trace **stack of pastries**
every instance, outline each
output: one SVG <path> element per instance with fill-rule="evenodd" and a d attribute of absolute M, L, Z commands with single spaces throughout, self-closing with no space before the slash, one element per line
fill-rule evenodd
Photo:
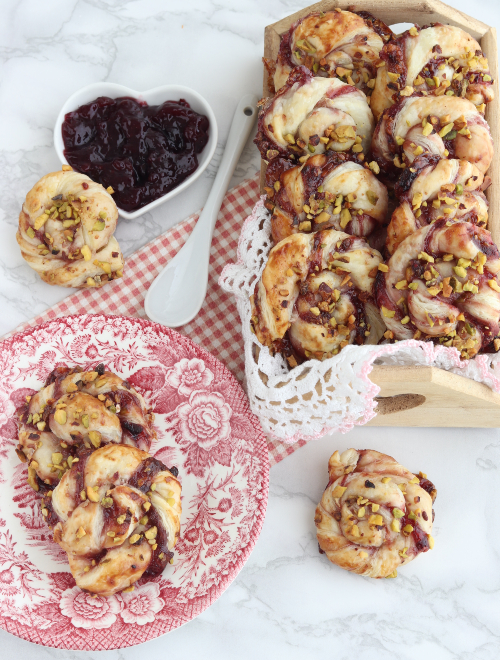
<path fill-rule="evenodd" d="M 415 26 L 398 36 L 369 13 L 338 10 L 312 13 L 294 23 L 282 39 L 276 62 L 267 62 L 273 96 L 262 101 L 256 143 L 266 164 L 265 187 L 274 243 L 252 297 L 252 330 L 262 344 L 284 355 L 292 368 L 306 359 L 325 360 L 346 346 L 415 339 L 457 348 L 462 359 L 500 350 L 500 254 L 488 230 L 488 203 L 484 192 L 491 182 L 487 172 L 493 157 L 493 140 L 484 116 L 486 106 L 493 98 L 493 81 L 479 44 L 460 28 L 438 24 L 422 27 Z"/>
<path fill-rule="evenodd" d="M 100 365 L 85 372 L 78 368 L 58 367 L 50 374 L 41 390 L 32 396 L 18 410 L 18 457 L 28 464 L 28 484 L 42 496 L 42 515 L 54 532 L 54 539 L 67 554 L 71 571 L 79 587 L 93 594 L 108 596 L 123 590 L 131 591 L 138 580 L 159 575 L 174 556 L 172 551 L 179 537 L 181 508 L 181 488 L 176 467 L 168 468 L 148 453 L 156 434 L 153 427 L 153 415 L 138 392 L 127 382 Z"/>

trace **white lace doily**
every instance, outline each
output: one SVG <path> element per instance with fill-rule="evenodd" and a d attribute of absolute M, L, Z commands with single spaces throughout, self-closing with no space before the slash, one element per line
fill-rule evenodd
<path fill-rule="evenodd" d="M 218 282 L 223 289 L 234 294 L 241 319 L 245 353 L 245 367 L 249 400 L 253 411 L 259 418 L 265 432 L 273 438 L 292 443 L 302 438 L 309 439 L 339 430 L 343 432 L 350 431 L 355 424 L 363 425 L 375 416 L 376 397 L 380 390 L 368 377 L 374 363 L 386 365 L 399 365 L 434 366 L 473 379 L 490 387 L 500 393 L 500 355 L 482 354 L 469 361 L 460 360 L 457 349 L 414 340 L 378 346 L 347 346 L 338 355 L 323 361 L 311 360 L 291 370 L 282 355 L 272 356 L 268 348 L 262 346 L 250 329 L 251 309 L 249 298 L 265 265 L 268 253 L 272 246 L 270 215 L 266 208 L 262 197 L 243 226 L 238 247 L 238 263 L 226 265 Z"/>

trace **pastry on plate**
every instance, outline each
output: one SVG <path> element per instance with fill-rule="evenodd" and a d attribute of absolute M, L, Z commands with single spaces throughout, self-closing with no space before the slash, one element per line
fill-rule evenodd
<path fill-rule="evenodd" d="M 80 451 L 96 449 L 108 443 L 132 446 L 147 451 L 156 435 L 153 425 L 154 416 L 142 397 L 127 381 L 108 371 L 101 365 L 86 372 L 79 368 L 57 367 L 48 377 L 43 387 L 18 409 L 19 444 L 17 450 L 18 455 L 23 462 L 28 462 L 28 481 L 37 492 L 42 485 L 54 486 L 79 458 Z"/>
<path fill-rule="evenodd" d="M 119 245 L 114 236 L 119 212 L 111 195 L 102 185 L 94 182 L 87 176 L 71 170 L 70 166 L 62 166 L 64 170 L 44 175 L 27 195 L 20 214 L 17 238 L 23 257 L 45 282 L 66 287 L 87 288 L 100 287 L 108 281 L 122 277 L 124 261 Z"/>
<path fill-rule="evenodd" d="M 484 175 L 493 158 L 493 142 L 489 127 L 482 114 L 471 101 L 461 97 L 441 96 L 424 96 L 420 93 L 403 100 L 386 110 L 378 123 L 373 136 L 372 145 L 373 156 L 384 173 L 395 175 L 406 167 L 410 167 L 419 155 L 436 155 L 442 158 L 453 158 L 465 160 L 476 166 Z"/>
<path fill-rule="evenodd" d="M 419 228 L 431 224 L 439 219 L 468 221 L 486 228 L 488 217 L 488 202 L 482 190 L 484 176 L 474 165 L 464 160 L 441 159 L 437 156 L 420 156 L 413 164 L 411 169 L 405 169 L 396 184 L 395 193 L 400 203 L 393 213 L 387 229 L 387 249 L 391 255 L 402 241 Z"/>
<path fill-rule="evenodd" d="M 274 206 L 271 220 L 273 240 L 277 242 L 298 231 L 307 233 L 332 228 L 355 236 L 369 236 L 376 227 L 384 224 L 386 220 L 388 197 L 386 188 L 375 176 L 370 169 L 349 159 L 346 154 L 331 152 L 313 156 L 303 165 L 276 171 L 271 164 L 266 173 L 269 183 L 275 178 L 273 185 L 266 188 L 269 200 Z"/>
<path fill-rule="evenodd" d="M 285 84 L 291 71 L 297 66 L 304 65 L 316 75 L 324 77 L 337 77 L 367 93 L 371 91 L 369 83 L 375 79 L 380 52 L 385 42 L 390 39 L 392 32 L 384 23 L 367 12 L 352 12 L 339 9 L 325 12 L 314 12 L 298 20 L 282 38 L 274 74 L 274 85 L 276 92 Z"/>
<path fill-rule="evenodd" d="M 375 122 L 364 93 L 355 87 L 342 82 L 336 78 L 314 77 L 306 67 L 297 67 L 290 75 L 286 83 L 274 97 L 265 101 L 259 113 L 258 130 L 255 142 L 264 160 L 270 161 L 279 156 L 298 162 L 304 162 L 310 155 L 323 153 L 329 150 L 340 152 L 349 152 L 362 161 L 369 150 Z"/>
<path fill-rule="evenodd" d="M 385 329 L 373 297 L 374 282 L 378 267 L 382 260 L 380 253 L 369 246 L 365 239 L 351 236 L 345 233 L 330 229 L 308 234 L 301 233 L 293 234 L 280 242 L 270 251 L 266 265 L 251 297 L 252 313 L 252 328 L 261 344 L 283 353 L 292 368 L 304 359 L 315 358 L 321 360 L 337 354 L 341 349 L 350 344 L 377 344 Z"/>
<path fill-rule="evenodd" d="M 44 497 L 43 506 L 44 515 L 54 527 L 54 539 L 67 553 L 71 571 L 79 587 L 91 593 L 103 596 L 110 596 L 124 589 L 132 590 L 134 583 L 144 576 L 152 578 L 160 574 L 173 557 L 172 551 L 179 537 L 181 508 L 181 486 L 176 476 L 176 470 L 171 471 L 162 463 L 145 452 L 130 446 L 111 444 L 92 451 L 82 452 L 80 459 L 63 476 L 56 488 Z"/>
<path fill-rule="evenodd" d="M 361 450 L 349 449 L 340 454 L 336 450 L 328 460 L 329 482 L 316 509 L 315 520 L 320 551 L 333 563 L 344 569 L 367 577 L 378 578 L 396 577 L 398 568 L 414 559 L 421 553 L 433 548 L 432 526 L 434 517 L 433 504 L 436 497 L 436 489 L 423 472 L 415 475 L 387 455 L 373 450 Z"/>
<path fill-rule="evenodd" d="M 399 340 L 415 338 L 457 348 L 462 358 L 473 358 L 478 352 L 497 351 L 500 347 L 500 254 L 488 231 L 470 222 L 447 220 L 443 218 L 421 228 L 406 238 L 397 248 L 385 267 L 386 272 L 378 272 L 375 288 L 376 300 L 387 328 L 386 338 Z"/>
<path fill-rule="evenodd" d="M 441 95 L 463 97 L 471 101 L 484 114 L 485 105 L 494 98 L 493 81 L 489 71 L 487 58 L 483 55 L 479 43 L 467 33 L 458 27 L 436 23 L 426 27 L 414 26 L 385 45 L 380 52 L 380 57 L 386 64 L 377 69 L 377 76 L 371 99 L 371 107 L 376 118 L 380 117 L 384 110 L 403 97 L 411 96 L 415 92 L 421 92 L 426 95 L 437 96 Z"/>

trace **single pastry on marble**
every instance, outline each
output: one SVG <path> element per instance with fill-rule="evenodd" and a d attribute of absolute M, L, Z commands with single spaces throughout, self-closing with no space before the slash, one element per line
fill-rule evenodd
<path fill-rule="evenodd" d="M 397 37 L 393 37 L 380 51 L 380 57 L 386 64 L 377 69 L 377 76 L 371 99 L 371 108 L 377 119 L 382 115 L 383 111 L 405 96 L 410 96 L 415 92 L 421 92 L 426 95 L 437 96 L 441 95 L 463 97 L 471 101 L 484 115 L 485 105 L 494 98 L 493 81 L 489 71 L 487 58 L 483 55 L 479 43 L 459 27 L 437 23 L 426 27 L 414 26 Z"/>
<path fill-rule="evenodd" d="M 259 113 L 258 130 L 255 142 L 264 160 L 270 161 L 279 156 L 298 162 L 303 162 L 313 154 L 321 154 L 328 150 L 353 153 L 361 162 L 369 150 L 375 123 L 364 93 L 355 87 L 342 82 L 336 78 L 314 77 L 309 70 L 302 66 L 293 70 L 286 83 L 274 97 L 265 101 Z"/>
<path fill-rule="evenodd" d="M 371 91 L 368 82 L 375 79 L 377 70 L 376 66 L 382 46 L 391 38 L 392 32 L 383 22 L 364 11 L 353 12 L 336 9 L 328 12 L 313 12 L 295 22 L 287 33 L 282 37 L 274 74 L 274 85 L 276 92 L 285 84 L 291 71 L 297 66 L 303 65 L 316 75 L 329 78 L 337 77 L 367 93 Z"/>
<path fill-rule="evenodd" d="M 43 496 L 42 509 L 50 525 L 54 527 L 54 539 L 67 553 L 71 571 L 78 587 L 91 593 L 103 596 L 110 596 L 124 589 L 133 590 L 133 584 L 143 576 L 153 578 L 161 573 L 173 557 L 172 551 L 179 537 L 181 509 L 181 488 L 175 467 L 172 472 L 160 461 L 135 447 L 111 444 L 92 451 L 82 452 L 79 462 L 73 464 L 53 491 Z"/>
<path fill-rule="evenodd" d="M 68 166 L 62 166 L 64 170 L 44 175 L 27 195 L 19 217 L 19 228 L 16 236 L 23 257 L 45 282 L 66 287 L 87 288 L 99 287 L 109 281 L 123 276 L 124 259 L 114 234 L 119 213 L 111 195 L 103 186 L 93 181 L 87 176 L 74 171 Z"/>
<path fill-rule="evenodd" d="M 472 358 L 479 352 L 499 351 L 500 344 L 500 254 L 488 231 L 468 221 L 452 221 L 444 218 L 421 228 L 406 238 L 397 248 L 385 267 L 386 272 L 378 272 L 375 288 L 376 300 L 388 329 L 384 336 L 390 340 L 419 339 L 457 348 L 462 358 Z"/>
<path fill-rule="evenodd" d="M 376 344 L 386 331 L 373 297 L 373 288 L 378 266 L 383 261 L 380 253 L 369 246 L 365 239 L 351 236 L 345 233 L 330 229 L 309 234 L 297 233 L 279 242 L 269 253 L 266 265 L 251 297 L 252 313 L 252 328 L 261 344 L 283 354 L 292 368 L 305 359 L 314 358 L 322 360 L 337 354 L 341 349 L 350 344 Z"/>
<path fill-rule="evenodd" d="M 421 553 L 433 548 L 432 526 L 434 517 L 433 504 L 436 497 L 436 489 L 423 472 L 415 475 L 387 455 L 373 450 L 361 450 L 349 449 L 340 454 L 336 450 L 330 458 L 328 466 L 329 482 L 315 511 L 315 521 L 320 552 L 324 553 L 331 562 L 346 570 L 368 577 L 377 578 L 397 577 L 397 569 L 413 560 Z"/>
<path fill-rule="evenodd" d="M 416 158 L 421 155 L 437 155 L 441 158 L 463 159 L 473 164 L 484 174 L 487 170 L 493 158 L 493 142 L 489 127 L 483 116 L 472 102 L 464 98 L 445 96 L 424 96 L 419 93 L 397 103 L 384 112 L 375 129 L 372 142 L 372 153 L 383 173 L 394 175 L 407 167 L 411 167 Z"/>
<path fill-rule="evenodd" d="M 125 380 L 113 373 L 105 370 L 104 365 L 100 364 L 94 369 L 84 371 L 80 368 L 58 367 L 51 372 L 42 388 L 17 410 L 18 440 L 17 454 L 22 462 L 28 462 L 28 482 L 36 491 L 56 485 L 67 471 L 79 461 L 80 452 L 93 449 L 109 443 L 118 443 L 148 451 L 156 435 L 153 425 L 154 416 L 141 395 Z"/>
<path fill-rule="evenodd" d="M 296 232 L 309 232 L 332 228 L 356 236 L 369 236 L 377 226 L 383 225 L 386 221 L 388 198 L 386 187 L 377 179 L 370 169 L 350 159 L 346 154 L 333 152 L 329 153 L 311 156 L 304 165 L 288 168 L 287 163 L 284 159 L 275 159 L 266 172 L 266 180 L 273 185 L 265 187 L 269 200 L 273 206 L 273 212 L 271 220 L 273 240 L 277 242 Z M 278 170 L 280 161 L 286 166 Z"/>
<path fill-rule="evenodd" d="M 484 176 L 474 165 L 464 160 L 442 159 L 437 156 L 420 156 L 412 165 L 411 171 L 409 167 L 403 171 L 395 186 L 395 193 L 400 203 L 393 213 L 387 229 L 387 237 L 386 246 L 389 253 L 393 254 L 398 245 L 408 236 L 421 227 L 432 223 L 439 219 L 468 221 L 485 228 L 488 220 L 488 202 L 482 190 Z"/>

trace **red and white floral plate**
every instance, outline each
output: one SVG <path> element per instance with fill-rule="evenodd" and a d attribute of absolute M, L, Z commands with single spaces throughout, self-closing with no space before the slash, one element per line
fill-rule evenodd
<path fill-rule="evenodd" d="M 95 315 L 65 317 L 28 330 L 0 343 L 0 558 L 0 627 L 31 642 L 58 648 L 82 650 L 107 650 L 135 645 L 163 635 L 196 617 L 222 594 L 245 563 L 259 535 L 267 506 L 269 462 L 265 438 L 238 382 L 222 363 L 189 339 L 165 327 L 141 319 Z M 182 504 L 181 537 L 175 549 L 174 563 L 158 577 L 137 587 L 135 591 L 106 598 L 93 598 L 76 587 L 65 558 L 41 516 L 37 496 L 26 483 L 26 465 L 20 463 L 15 453 L 16 439 L 15 408 L 42 383 L 56 364 L 94 366 L 101 362 L 134 385 L 154 409 L 158 440 L 150 451 L 169 466 L 177 465 L 182 483 Z"/>

